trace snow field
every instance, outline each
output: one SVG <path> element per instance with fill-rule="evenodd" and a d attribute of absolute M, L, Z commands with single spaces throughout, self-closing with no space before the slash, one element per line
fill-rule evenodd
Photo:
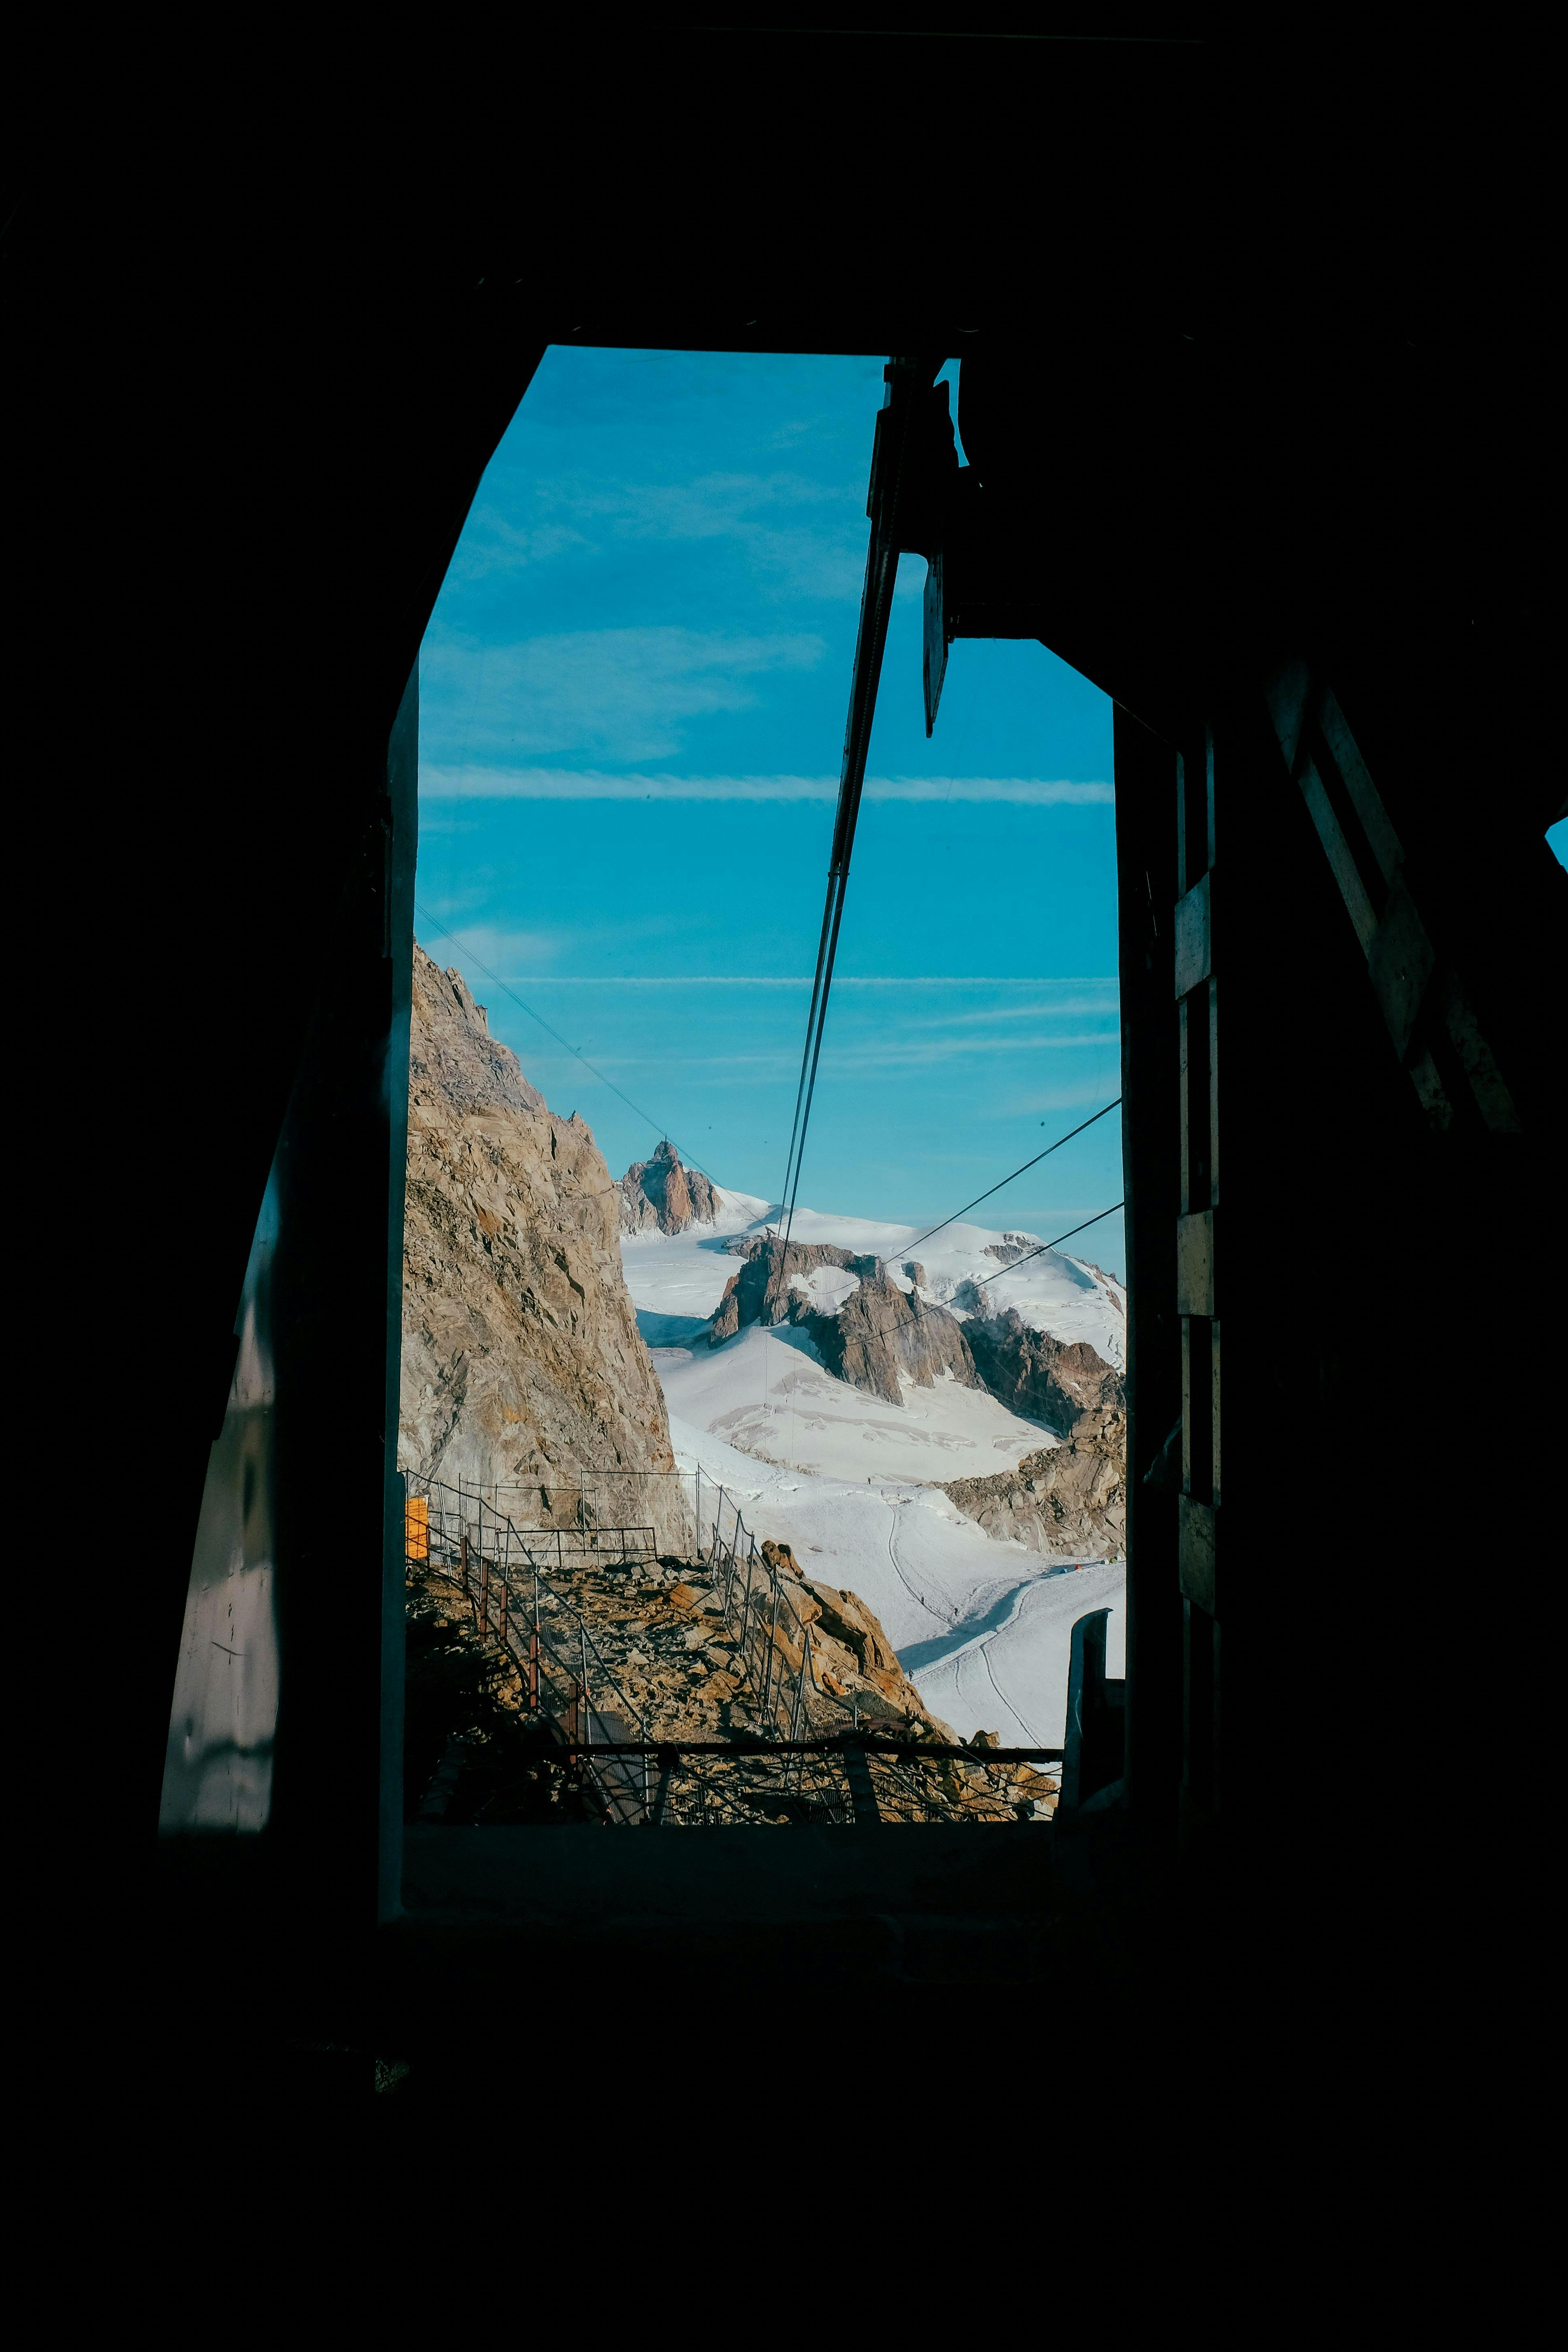
<path fill-rule="evenodd" d="M 859 1287 L 859 1276 L 848 1270 L 829 1266 L 817 1266 L 804 1276 L 793 1276 L 790 1287 L 803 1295 L 813 1310 L 825 1316 L 834 1315 Z"/>
<path fill-rule="evenodd" d="M 770 1203 L 721 1192 L 720 1220 L 679 1235 L 637 1234 L 622 1239 L 626 1278 L 666 1394 L 677 1461 L 683 1472 L 702 1471 L 705 1521 L 721 1484 L 755 1535 L 789 1542 L 805 1574 L 857 1592 L 877 1613 L 931 1711 L 965 1738 L 985 1728 L 1010 1745 L 1062 1745 L 1071 1624 L 1090 1610 L 1109 1606 L 1108 1671 L 1123 1672 L 1126 1581 L 1121 1562 L 1064 1563 L 988 1536 L 938 1490 L 937 1482 L 996 1474 L 1056 1439 L 989 1396 L 946 1378 L 925 1390 L 905 1381 L 898 1406 L 834 1379 L 804 1330 L 751 1326 L 712 1349 L 704 1328 L 739 1263 L 722 1248 L 726 1235 L 763 1229 Z M 1084 1339 L 1118 1367 L 1125 1357 L 1121 1286 L 1053 1252 L 985 1286 L 996 1311 L 1016 1305 L 1026 1322 L 1063 1340 Z M 986 1250 L 1001 1234 L 963 1224 L 916 1246 L 919 1229 L 796 1210 L 794 1237 L 877 1255 L 903 1289 L 902 1259 L 915 1258 L 927 1273 L 926 1296 L 944 1304 L 961 1282 L 997 1270 Z M 828 1313 L 857 1286 L 852 1274 L 824 1268 L 798 1283 Z"/>
<path fill-rule="evenodd" d="M 919 1228 L 832 1215 L 796 1208 L 792 1238 L 834 1245 L 882 1259 L 889 1277 L 907 1293 L 912 1286 L 901 1270 L 906 1258 L 921 1265 L 927 1276 L 926 1297 L 947 1305 L 963 1280 L 983 1281 L 990 1312 L 1016 1307 L 1026 1322 L 1065 1342 L 1086 1339 L 1106 1361 L 1119 1368 L 1125 1363 L 1125 1297 L 1121 1286 L 1086 1264 L 1052 1251 L 1016 1269 L 1001 1269 L 988 1249 L 1004 1244 L 1002 1233 L 960 1223 L 922 1244 Z M 738 1264 L 723 1251 L 725 1237 L 764 1229 L 773 1210 L 750 1196 L 723 1193 L 721 1216 L 713 1225 L 674 1236 L 641 1234 L 623 1238 L 623 1259 L 634 1303 L 658 1316 L 710 1317 Z M 847 1286 L 854 1278 L 821 1268 Z"/>
<path fill-rule="evenodd" d="M 991 1538 L 934 1487 L 881 1476 L 864 1484 L 793 1470 L 742 1454 L 716 1433 L 683 1419 L 672 1405 L 669 1426 L 679 1468 L 702 1471 L 705 1521 L 721 1486 L 754 1535 L 788 1542 L 805 1575 L 856 1592 L 875 1611 L 930 1709 L 965 1738 L 981 1729 L 998 1731 L 1007 1744 L 1062 1745 L 1071 1623 L 1089 1610 L 1110 1605 L 1108 1670 L 1117 1674 L 1124 1639 L 1124 1572 L 1121 1563 L 1075 1567 L 1049 1561 L 1016 1544 Z"/>
<path fill-rule="evenodd" d="M 750 1325 L 721 1346 L 662 1347 L 654 1355 L 669 1411 L 749 1455 L 805 1474 L 862 1483 L 868 1475 L 935 1482 L 1013 1469 L 1026 1454 L 1057 1442 L 1037 1424 L 1016 1416 L 984 1390 L 965 1388 L 948 1376 L 925 1388 L 902 1381 L 902 1404 L 895 1405 L 832 1376 L 805 1332 L 793 1328 Z"/>

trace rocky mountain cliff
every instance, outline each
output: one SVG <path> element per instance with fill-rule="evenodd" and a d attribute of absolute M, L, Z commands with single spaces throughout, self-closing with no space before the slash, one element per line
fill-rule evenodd
<path fill-rule="evenodd" d="M 685 1556 L 695 1543 L 689 1506 L 674 1467 L 665 1402 L 624 1282 L 616 1214 L 623 1199 L 582 1118 L 558 1118 L 525 1078 L 515 1055 L 489 1035 L 487 1018 L 455 970 L 445 971 L 415 946 L 405 1263 L 400 1463 L 448 1483 L 499 1490 L 497 1503 L 521 1527 L 574 1524 L 586 1508 L 604 1525 L 653 1525 L 661 1551 Z"/>
<path fill-rule="evenodd" d="M 710 1344 L 717 1344 L 751 1322 L 803 1326 L 816 1346 L 826 1368 L 837 1377 L 895 1405 L 901 1404 L 900 1371 L 924 1388 L 946 1371 L 965 1387 L 982 1385 L 963 1327 L 946 1309 L 897 1286 L 873 1255 L 858 1255 L 832 1244 L 784 1243 L 773 1235 L 750 1235 L 730 1246 L 747 1262 L 730 1281 L 710 1325 Z M 835 1273 L 853 1277 L 852 1286 L 821 1279 Z"/>
<path fill-rule="evenodd" d="M 1124 1548 L 1126 1528 L 1125 1444 L 1124 1423 L 1025 1455 L 1016 1471 L 946 1483 L 942 1488 L 957 1507 L 997 1538 L 1014 1538 L 1034 1550 L 1060 1558 L 1081 1552 L 1117 1554 Z"/>
<path fill-rule="evenodd" d="M 1054 1557 L 1119 1552 L 1125 1537 L 1125 1376 L 1084 1340 L 1064 1341 L 1027 1322 L 1016 1307 L 994 1314 L 984 1288 L 970 1278 L 955 1286 L 951 1311 L 928 1295 L 923 1265 L 910 1259 L 900 1269 L 910 1288 L 900 1287 L 878 1259 L 827 1244 L 781 1243 L 773 1234 L 736 1236 L 725 1247 L 742 1260 L 710 1322 L 710 1343 L 717 1346 L 750 1323 L 795 1325 L 807 1330 L 826 1367 L 845 1381 L 896 1404 L 901 1402 L 900 1373 L 924 1386 L 946 1371 L 963 1385 L 984 1389 L 1013 1412 L 1065 1441 L 1026 1455 L 1016 1471 L 945 1484 L 942 1491 L 989 1532 Z M 1008 1265 L 1035 1246 L 1029 1236 L 1009 1234 L 988 1253 Z"/>
<path fill-rule="evenodd" d="M 712 1224 L 717 1205 L 711 1181 L 700 1170 L 685 1168 L 674 1145 L 666 1138 L 658 1147 L 651 1160 L 630 1166 L 620 1182 L 620 1228 L 623 1234 L 655 1230 L 669 1235 L 685 1231 L 694 1223 Z"/>
<path fill-rule="evenodd" d="M 1000 1315 L 972 1314 L 963 1327 L 980 1380 L 991 1393 L 1021 1417 L 1040 1422 L 1065 1438 L 1101 1431 L 1112 1444 L 1124 1438 L 1126 1405 L 1125 1379 L 1084 1341 L 1065 1343 L 1026 1323 L 1016 1308 Z"/>

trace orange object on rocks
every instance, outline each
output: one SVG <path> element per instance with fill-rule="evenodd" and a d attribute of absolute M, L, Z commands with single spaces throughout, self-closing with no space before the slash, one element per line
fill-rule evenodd
<path fill-rule="evenodd" d="M 405 1505 L 405 1558 L 410 1564 L 427 1564 L 429 1554 L 429 1508 L 427 1497 L 409 1496 Z"/>

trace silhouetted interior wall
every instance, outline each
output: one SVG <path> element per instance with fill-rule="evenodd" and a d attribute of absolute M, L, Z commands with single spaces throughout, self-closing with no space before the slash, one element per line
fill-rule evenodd
<path fill-rule="evenodd" d="M 1214 730 L 1225 1183 L 1226 1766 L 1254 1834 L 1289 1843 L 1335 1772 L 1335 1822 L 1417 1845 L 1407 1773 L 1469 1717 L 1441 1624 L 1470 1572 L 1452 1430 L 1480 1377 L 1456 1276 L 1479 1235 L 1542 1274 L 1555 1176 L 1563 880 L 1542 845 L 1556 765 L 1539 572 L 1546 408 L 1532 142 L 1481 193 L 1456 169 L 1486 91 L 1402 42 L 1342 57 L 1287 29 L 1281 45 L 963 42 L 666 30 L 499 49 L 484 77 L 434 60 L 371 109 L 354 79 L 300 96 L 291 63 L 252 131 L 187 58 L 155 89 L 79 89 L 30 180 L 10 245 L 16 447 L 32 471 L 19 565 L 40 643 L 69 646 L 68 690 L 27 698 L 29 772 L 72 782 L 39 810 L 34 871 L 69 900 L 78 961 L 60 947 L 28 1085 L 39 1104 L 70 1086 L 113 1143 L 117 1251 L 69 1253 L 37 1321 L 100 1354 L 115 1452 L 158 1508 L 114 1631 L 112 1757 L 47 1736 L 61 1817 L 94 1825 L 100 1859 L 73 1902 L 143 1899 L 194 1536 L 235 1357 L 235 1311 L 279 1139 L 299 1247 L 282 1301 L 301 1411 L 331 1436 L 279 1475 L 280 1698 L 272 1820 L 307 1916 L 369 1919 L 386 1873 L 395 1633 L 385 1541 L 396 1199 L 394 1118 L 409 827 L 405 751 L 387 756 L 425 625 L 481 472 L 549 341 L 960 354 L 963 439 L 1039 583 L 1042 636 L 1117 698 L 1137 1445 L 1146 1459 L 1173 1406 L 1169 1273 L 1175 1045 L 1152 930 L 1173 903 L 1175 751 Z M 1298 656 L 1335 685 L 1517 1091 L 1524 1135 L 1433 1140 L 1379 1025 L 1362 957 L 1261 701 L 1270 666 Z M 1134 1486 L 1132 1784 L 1173 1816 L 1179 1690 L 1168 1500 Z M 1484 1327 L 1514 1449 L 1505 1539 L 1543 1576 L 1538 1465 L 1548 1435 L 1537 1296 L 1526 1276 L 1489 1292 Z M 62 1231 L 96 1233 L 103 1180 L 84 1159 L 50 1203 Z"/>

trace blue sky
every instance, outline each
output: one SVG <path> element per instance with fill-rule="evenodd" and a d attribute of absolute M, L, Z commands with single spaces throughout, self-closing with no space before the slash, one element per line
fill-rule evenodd
<path fill-rule="evenodd" d="M 866 488 L 880 361 L 551 349 L 487 472 L 426 637 L 421 666 L 420 942 L 460 970 L 552 1108 L 584 1113 L 616 1176 L 666 1133 L 722 1183 L 773 1198 L 781 1187 L 821 913 L 867 543 Z M 826 1211 L 925 1223 L 948 1213 L 1119 1091 L 1111 719 L 1108 699 L 1039 646 L 970 641 L 954 646 L 933 740 L 924 739 L 921 680 L 921 560 L 905 558 L 889 636 L 800 1199 Z M 991 1203 L 983 1222 L 1053 1234 L 1120 1198 L 1120 1120 L 1113 1115 Z M 479 971 L 482 961 L 650 1117 L 639 1118 Z M 1123 1270 L 1120 1216 L 1080 1237 L 1083 1254 Z"/>

